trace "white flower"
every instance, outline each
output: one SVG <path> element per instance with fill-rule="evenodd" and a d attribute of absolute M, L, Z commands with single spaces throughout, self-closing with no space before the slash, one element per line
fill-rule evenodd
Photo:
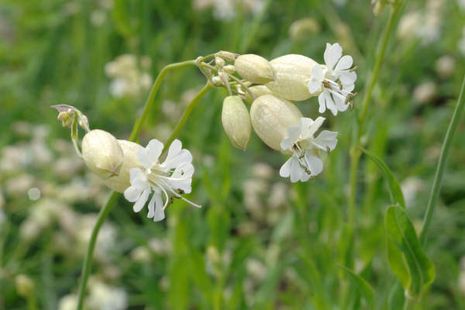
<path fill-rule="evenodd" d="M 152 196 L 148 205 L 148 217 L 156 221 L 162 221 L 165 217 L 164 210 L 168 205 L 172 196 L 180 198 L 196 207 L 200 206 L 182 197 L 180 194 L 191 192 L 191 183 L 194 170 L 192 163 L 192 154 L 187 150 L 182 148 L 182 143 L 178 140 L 174 140 L 169 149 L 165 160 L 161 164 L 160 159 L 164 145 L 160 141 L 153 139 L 148 144 L 146 148 L 140 150 L 138 154 L 138 158 L 142 168 L 130 168 L 130 186 L 124 191 L 124 195 L 127 200 L 134 203 L 133 210 L 138 213 L 145 206 L 151 194 Z"/>
<path fill-rule="evenodd" d="M 313 95 L 318 95 L 319 105 L 319 112 L 324 113 L 328 108 L 336 116 L 338 111 L 342 112 L 347 110 L 351 97 L 355 94 L 351 93 L 354 89 L 357 76 L 353 68 L 353 58 L 348 55 L 342 56 L 342 47 L 337 43 L 332 44 L 327 43 L 324 55 L 325 65 L 315 65 L 312 69 L 311 77 L 308 83 L 308 90 Z"/>
<path fill-rule="evenodd" d="M 319 117 L 315 120 L 308 118 L 302 117 L 299 124 L 288 129 L 288 135 L 281 141 L 281 149 L 285 152 L 292 152 L 292 156 L 284 163 L 280 170 L 280 176 L 285 177 L 290 177 L 291 182 L 295 182 L 300 181 L 304 182 L 321 173 L 323 169 L 323 162 L 320 157 L 322 152 L 328 152 L 335 149 L 337 142 L 337 132 L 325 130 L 321 131 L 315 138 L 315 134 L 324 122 L 325 118 Z"/>

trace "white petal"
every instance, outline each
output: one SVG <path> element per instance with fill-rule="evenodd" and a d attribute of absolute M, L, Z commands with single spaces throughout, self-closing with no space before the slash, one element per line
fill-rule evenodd
<path fill-rule="evenodd" d="M 304 177 L 303 174 L 306 174 L 299 161 L 294 155 L 292 158 L 291 156 L 290 169 L 290 180 L 293 184 L 294 183 L 301 180 Z"/>
<path fill-rule="evenodd" d="M 329 92 L 326 92 L 324 96 L 324 99 L 326 107 L 332 112 L 332 114 L 336 116 L 337 114 L 337 109 L 333 98 Z"/>
<path fill-rule="evenodd" d="M 316 117 L 318 118 L 314 121 L 312 123 L 310 127 L 307 132 L 308 138 L 312 138 L 314 135 L 319 129 L 322 125 L 324 123 L 325 119 L 324 117 Z"/>
<path fill-rule="evenodd" d="M 311 94 L 313 95 L 318 93 L 321 91 L 322 87 L 322 81 L 314 79 L 311 79 L 308 84 L 307 86 L 310 93 Z"/>
<path fill-rule="evenodd" d="M 357 78 L 357 74 L 355 72 L 351 71 L 347 72 L 343 72 L 338 75 L 339 79 L 343 85 L 347 85 L 354 84 Z"/>
<path fill-rule="evenodd" d="M 325 130 L 324 130 L 313 140 L 313 144 L 324 151 L 333 151 L 337 144 L 337 132 Z"/>
<path fill-rule="evenodd" d="M 322 87 L 322 83 L 324 79 L 325 73 L 323 69 L 320 65 L 315 65 L 312 70 L 311 77 L 311 78 L 308 84 L 308 89 L 311 94 L 314 94 L 320 92 Z"/>
<path fill-rule="evenodd" d="M 158 193 L 154 191 L 154 192 L 150 201 L 148 205 L 148 212 L 147 217 L 149 218 L 153 218 L 155 213 L 155 206 L 156 198 L 159 194 Z"/>
<path fill-rule="evenodd" d="M 148 199 L 150 192 L 151 194 L 151 190 L 150 188 L 146 188 L 137 200 L 133 207 L 134 212 L 138 213 L 144 206 L 146 203 Z"/>
<path fill-rule="evenodd" d="M 161 166 L 165 167 L 168 169 L 173 169 L 180 165 L 193 162 L 192 161 L 192 156 L 190 152 L 186 149 L 184 149 L 175 155 L 174 155 L 169 159 L 165 160 L 163 164 Z"/>
<path fill-rule="evenodd" d="M 309 169 L 311 172 L 313 177 L 321 173 L 323 169 L 323 163 L 321 159 L 317 157 L 312 155 L 308 152 L 306 152 L 305 157 L 307 164 L 308 162 Z"/>
<path fill-rule="evenodd" d="M 351 68 L 353 64 L 353 59 L 351 56 L 347 55 L 345 55 L 339 60 L 334 70 L 336 73 L 342 71 L 347 70 Z"/>
<path fill-rule="evenodd" d="M 291 150 L 295 143 L 298 142 L 299 138 L 301 134 L 301 129 L 300 125 L 296 126 L 293 126 L 287 129 L 288 133 L 288 135 L 281 142 L 280 146 L 282 151 L 284 151 Z"/>
<path fill-rule="evenodd" d="M 161 221 L 165 218 L 164 207 L 162 199 L 161 193 L 156 195 L 155 212 L 153 218 L 154 222 Z"/>
<path fill-rule="evenodd" d="M 326 65 L 327 65 L 330 70 L 334 70 L 334 67 L 339 59 L 341 58 L 342 54 L 342 47 L 337 43 L 332 44 L 327 43 L 325 52 L 324 53 L 324 60 Z"/>
<path fill-rule="evenodd" d="M 290 176 L 290 164 L 293 159 L 293 157 L 291 157 L 282 165 L 279 172 L 280 176 L 286 178 Z"/>
<path fill-rule="evenodd" d="M 163 149 L 163 145 L 160 141 L 156 139 L 151 139 L 145 149 L 139 151 L 138 156 L 139 161 L 140 161 L 144 168 L 149 169 L 153 167 L 153 166 L 158 160 L 160 156 Z"/>
<path fill-rule="evenodd" d="M 319 108 L 319 113 L 324 113 L 326 110 L 326 106 L 324 96 L 325 96 L 323 91 L 323 93 L 322 93 L 318 96 Z"/>
<path fill-rule="evenodd" d="M 132 186 L 138 188 L 142 190 L 143 189 L 149 186 L 148 183 L 147 178 L 143 171 L 141 169 L 137 168 L 131 168 L 129 172 L 130 174 L 130 182 Z"/>
<path fill-rule="evenodd" d="M 124 198 L 130 202 L 135 202 L 140 196 L 142 192 L 142 190 L 136 187 L 132 186 L 129 186 L 124 192 Z"/>
<path fill-rule="evenodd" d="M 180 140 L 176 139 L 171 143 L 171 144 L 169 148 L 167 156 L 164 162 L 169 161 L 180 153 L 182 149 L 182 144 Z"/>

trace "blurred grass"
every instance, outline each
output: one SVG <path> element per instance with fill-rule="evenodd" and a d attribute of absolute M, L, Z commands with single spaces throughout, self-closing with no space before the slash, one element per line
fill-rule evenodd
<path fill-rule="evenodd" d="M 354 278 L 340 266 L 349 266 L 374 288 L 375 309 L 385 309 L 395 279 L 388 268 L 384 248 L 383 215 L 389 203 L 388 191 L 375 165 L 363 159 L 359 184 L 362 200 L 358 202 L 356 239 L 348 244 L 346 221 L 350 136 L 354 112 L 349 112 L 327 121 L 339 132 L 339 146 L 329 157 L 322 175 L 308 183 L 289 186 L 277 173 L 284 157 L 269 150 L 255 136 L 245 153 L 232 148 L 219 122 L 223 91 L 214 90 L 202 100 L 180 137 L 193 153 L 196 167 L 192 199 L 204 205 L 203 210 L 195 210 L 178 201 L 168 208 L 166 222 L 155 224 L 132 212 L 128 204 L 121 200 L 109 218 L 118 230 L 118 240 L 111 252 L 108 265 L 97 262 L 93 271 L 107 281 L 126 290 L 131 308 L 276 309 L 369 309 L 367 302 L 353 284 Z M 357 89 L 360 94 L 372 64 L 377 41 L 387 14 L 374 17 L 366 1 L 357 0 L 340 7 L 329 1 L 268 1 L 263 15 L 252 15 L 240 8 L 232 20 L 217 20 L 211 10 L 194 11 L 191 1 L 114 1 L 112 7 L 106 8 L 103 1 L 30 0 L 25 2 L 5 0 L 0 4 L 0 130 L 0 147 L 27 141 L 11 129 L 19 121 L 50 126 L 47 145 L 52 147 L 59 138 L 67 139 L 68 132 L 60 127 L 49 105 L 60 103 L 73 104 L 89 116 L 92 127 L 105 129 L 122 138 L 127 137 L 147 94 L 134 98 L 114 98 L 109 91 L 109 80 L 105 75 L 104 66 L 121 54 L 147 55 L 152 59 L 151 75 L 155 76 L 164 65 L 222 50 L 258 53 L 270 59 L 286 53 L 299 53 L 321 61 L 325 43 L 340 41 L 359 67 Z M 465 66 L 457 47 L 465 15 L 453 0 L 445 3 L 442 13 L 442 35 L 437 41 L 424 46 L 417 39 L 393 40 L 370 106 L 365 147 L 387 162 L 398 179 L 417 178 L 423 185 L 407 209 L 415 225 L 422 218 L 442 138 L 450 117 Z M 33 206 L 25 194 L 15 198 L 5 187 L 11 175 L 1 174 L 0 182 L 6 201 L 5 209 L 8 219 L 0 228 L 0 309 L 23 309 L 27 304 L 15 289 L 14 276 L 25 272 L 35 281 L 39 309 L 55 309 L 61 297 L 76 290 L 82 257 L 58 253 L 52 240 L 63 229 L 56 225 L 47 227 L 34 243 L 23 245 L 25 252 L 18 251 L 22 243 L 18 231 Z M 439 271 L 435 282 L 418 307 L 425 309 L 464 309 L 464 292 L 459 288 L 460 261 L 465 255 L 464 239 L 465 217 L 464 167 L 465 137 L 462 125 L 453 146 L 437 213 L 433 219 L 430 244 L 427 251 Z M 203 85 L 203 77 L 192 68 L 172 75 L 164 82 L 158 104 L 168 99 L 181 103 L 182 92 Z M 295 20 L 312 16 L 322 29 L 304 40 L 296 41 L 289 36 L 289 28 Z M 249 180 L 268 184 L 256 208 L 263 210 L 258 217 L 245 204 L 248 193 L 243 187 Z M 150 249 L 149 241 L 154 238 L 166 240 L 170 249 L 165 254 L 151 250 L 149 261 L 141 262 L 132 259 L 130 254 L 138 246 Z M 159 135 L 156 128 L 160 124 L 174 125 L 159 106 L 151 117 L 141 140 L 146 141 Z M 420 105 L 413 96 L 414 88 L 426 81 L 432 81 L 437 89 L 436 97 Z M 451 77 L 440 78 L 434 68 L 436 60 L 446 54 L 457 60 Z M 273 193 L 272 184 L 286 183 L 285 201 L 275 211 L 267 200 Z M 23 172 L 41 180 L 57 179 L 56 186 L 62 186 L 59 176 L 31 164 Z M 264 180 L 253 175 L 253 168 L 259 161 L 273 167 L 273 176 Z M 97 212 L 96 201 L 69 203 L 79 214 Z M 424 8 L 424 0 L 408 3 L 404 13 Z M 316 110 L 313 102 L 298 105 L 309 115 Z M 111 279 L 104 270 L 109 266 L 117 269 L 119 275 Z M 268 214 L 276 214 L 277 220 L 269 220 Z"/>

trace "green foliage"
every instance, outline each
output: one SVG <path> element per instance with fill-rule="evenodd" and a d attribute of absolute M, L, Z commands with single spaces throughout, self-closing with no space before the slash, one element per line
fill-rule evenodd
<path fill-rule="evenodd" d="M 418 298 L 422 293 L 433 281 L 435 277 L 435 269 L 433 264 L 424 251 L 417 236 L 414 228 L 405 211 L 400 206 L 391 206 L 386 210 L 385 222 L 387 250 L 387 255 L 390 267 L 399 280 L 406 291 L 407 298 Z"/>

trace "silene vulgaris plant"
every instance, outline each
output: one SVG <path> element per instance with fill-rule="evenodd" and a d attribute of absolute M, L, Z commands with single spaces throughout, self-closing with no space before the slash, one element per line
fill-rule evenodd
<path fill-rule="evenodd" d="M 166 209 L 174 199 L 180 199 L 195 207 L 202 207 L 184 196 L 192 191 L 191 186 L 195 171 L 192 154 L 177 137 L 201 97 L 213 87 L 226 88 L 228 95 L 223 101 L 221 120 L 225 132 L 234 147 L 245 151 L 253 129 L 259 138 L 272 149 L 282 153 L 286 157 L 279 171 L 279 175 L 293 182 L 306 182 L 323 172 L 326 156 L 337 147 L 337 132 L 324 129 L 325 115 L 329 111 L 334 117 L 350 108 L 357 77 L 352 56 L 344 55 L 341 45 L 327 43 L 322 64 L 307 56 L 292 54 L 281 56 L 270 61 L 258 55 L 250 54 L 240 55 L 232 52 L 222 51 L 190 61 L 172 64 L 165 67 L 154 82 L 142 114 L 135 124 L 129 140 L 119 139 L 103 129 L 91 129 L 87 117 L 75 107 L 67 105 L 55 105 L 62 125 L 71 129 L 71 137 L 76 150 L 89 169 L 99 177 L 103 183 L 115 192 L 123 194 L 125 199 L 133 204 L 134 213 L 146 208 L 148 218 L 158 221 L 164 220 Z M 135 142 L 153 104 L 161 82 L 168 71 L 195 64 L 207 79 L 206 84 L 187 107 L 177 126 L 165 143 L 154 138 L 144 146 Z M 83 306 L 83 298 L 90 269 L 90 262 L 99 228 L 116 199 L 114 194 L 107 205 L 101 212 L 92 236 L 84 265 L 79 295 L 79 307 Z M 319 106 L 318 115 L 303 115 L 297 103 L 314 97 Z M 78 132 L 81 127 L 85 132 L 81 141 Z"/>

